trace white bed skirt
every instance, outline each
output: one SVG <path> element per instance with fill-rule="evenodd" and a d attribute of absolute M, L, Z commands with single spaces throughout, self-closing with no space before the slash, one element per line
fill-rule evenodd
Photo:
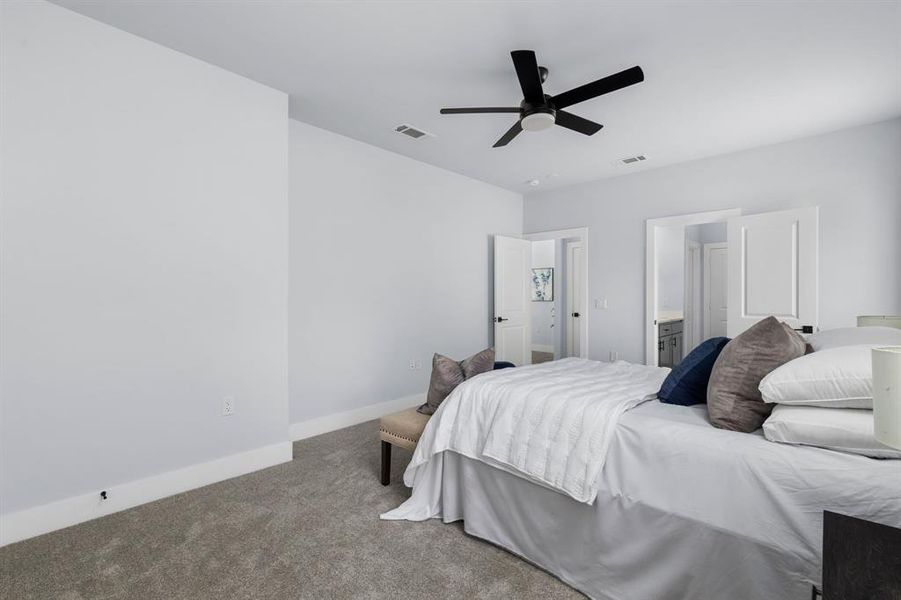
<path fill-rule="evenodd" d="M 704 523 L 681 517 L 601 491 L 594 505 L 587 505 L 503 471 L 452 452 L 444 452 L 439 462 L 443 464 L 441 517 L 446 523 L 463 519 L 465 532 L 496 544 L 532 562 L 592 598 L 608 600 L 666 600 L 687 599 L 784 600 L 810 598 L 812 581 L 819 580 L 819 574 L 810 572 L 810 562 L 731 532 L 725 532 Z"/>
<path fill-rule="evenodd" d="M 448 449 L 420 467 L 412 497 L 381 518 L 419 520 L 437 517 L 447 521 L 464 520 L 466 531 L 517 553 L 594 598 L 609 600 L 786 600 L 810 598 L 811 585 L 820 580 L 823 510 L 829 510 L 901 528 L 901 460 L 881 460 L 815 448 L 799 447 L 769 442 L 760 433 L 744 434 L 717 429 L 710 424 L 704 406 L 682 407 L 650 401 L 624 414 L 610 448 L 594 505 L 583 503 L 510 472 Z"/>

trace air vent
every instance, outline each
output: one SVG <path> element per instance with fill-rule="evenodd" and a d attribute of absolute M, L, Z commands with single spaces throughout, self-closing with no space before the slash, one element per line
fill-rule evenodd
<path fill-rule="evenodd" d="M 635 155 L 637 156 L 628 157 L 619 159 L 619 162 L 626 165 L 631 164 L 638 162 L 645 161 L 646 157 L 643 155 Z"/>
<path fill-rule="evenodd" d="M 433 134 L 411 126 L 407 124 L 402 124 L 395 128 L 396 132 L 410 137 L 414 139 L 419 139 L 426 136 L 431 137 L 435 137 Z"/>

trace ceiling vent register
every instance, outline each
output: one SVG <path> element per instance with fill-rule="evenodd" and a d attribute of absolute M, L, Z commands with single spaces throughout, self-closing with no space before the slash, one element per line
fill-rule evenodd
<path fill-rule="evenodd" d="M 407 124 L 402 124 L 395 128 L 395 132 L 408 136 L 414 139 L 420 139 L 424 137 L 434 137 L 434 135 L 430 133 L 417 128 L 411 126 Z"/>

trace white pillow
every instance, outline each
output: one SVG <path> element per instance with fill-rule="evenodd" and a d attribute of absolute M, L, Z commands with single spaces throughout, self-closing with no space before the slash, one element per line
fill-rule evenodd
<path fill-rule="evenodd" d="M 866 327 L 858 327 L 840 328 L 821 331 L 806 337 L 807 341 L 815 351 L 842 346 L 867 344 L 874 345 L 901 345 L 901 329 L 879 326 L 868 326 Z"/>
<path fill-rule="evenodd" d="M 841 408 L 873 409 L 871 350 L 874 345 L 857 345 L 831 348 L 811 353 L 788 362 L 772 371 L 762 379 L 759 388 L 764 402 L 771 403 Z"/>
<path fill-rule="evenodd" d="M 869 410 L 860 410 L 778 405 L 762 426 L 766 439 L 775 442 L 813 446 L 849 453 L 879 458 L 892 458 L 901 459 L 901 450 L 896 450 L 882 444 L 875 439 L 874 433 L 873 412 Z"/>

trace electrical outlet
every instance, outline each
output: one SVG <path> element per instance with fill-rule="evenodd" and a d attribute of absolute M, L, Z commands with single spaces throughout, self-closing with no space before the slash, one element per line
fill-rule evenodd
<path fill-rule="evenodd" d="M 609 358 L 610 362 L 614 362 L 618 360 L 619 360 L 619 353 L 616 351 L 611 350 L 609 353 Z"/>
<path fill-rule="evenodd" d="M 594 302 L 594 308 L 597 309 L 601 309 L 605 310 L 608 309 L 608 303 L 607 299 L 595 299 Z"/>
<path fill-rule="evenodd" d="M 408 368 L 411 370 L 415 370 L 416 368 L 416 360 L 414 359 L 410 359 L 409 362 Z"/>
<path fill-rule="evenodd" d="M 234 414 L 235 410 L 235 401 L 233 397 L 224 397 L 222 405 L 222 416 L 230 416 Z"/>

